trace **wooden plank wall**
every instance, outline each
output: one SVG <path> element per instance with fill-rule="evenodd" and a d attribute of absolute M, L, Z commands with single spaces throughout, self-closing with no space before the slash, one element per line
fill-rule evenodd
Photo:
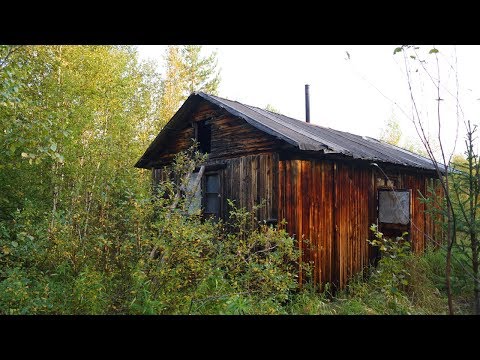
<path fill-rule="evenodd" d="M 226 159 L 233 158 L 244 155 L 249 155 L 268 152 L 279 146 L 279 141 L 266 133 L 257 129 L 249 124 L 243 119 L 236 117 L 222 109 L 221 109 L 207 101 L 203 101 L 193 115 L 192 120 L 196 122 L 206 120 L 206 124 L 211 126 L 211 152 L 209 156 L 209 160 Z"/>
<path fill-rule="evenodd" d="M 432 217 L 426 203 L 422 200 L 422 196 L 427 197 L 435 195 L 428 190 L 434 185 L 436 201 L 440 200 L 442 196 L 441 187 L 439 181 L 433 179 L 429 176 L 424 174 L 407 173 L 398 171 L 390 171 L 386 174 L 392 182 L 393 187 L 397 189 L 412 189 L 412 195 L 410 232 L 409 238 L 412 244 L 412 250 L 418 253 L 425 251 L 428 245 L 438 247 L 442 242 L 442 233 L 440 223 L 442 217 L 436 216 Z"/>
<path fill-rule="evenodd" d="M 421 201 L 420 194 L 424 195 L 426 194 L 425 181 L 425 177 L 422 175 L 401 175 L 400 178 L 404 183 L 399 186 L 413 190 L 412 191 L 411 217 L 410 226 L 410 238 L 412 246 L 412 250 L 417 253 L 421 253 L 426 247 L 426 233 L 425 208 L 425 203 Z"/>
<path fill-rule="evenodd" d="M 227 199 L 233 200 L 238 208 L 244 208 L 251 210 L 253 206 L 259 204 L 265 199 L 265 205 L 258 210 L 256 214 L 258 220 L 262 220 L 277 219 L 277 213 L 278 203 L 277 199 L 278 177 L 278 155 L 275 153 L 265 153 L 261 154 L 251 155 L 218 161 L 206 161 L 207 170 L 209 165 L 216 165 L 223 164 L 218 171 L 220 175 L 221 183 L 223 218 L 227 221 L 230 209 L 227 202 Z M 152 176 L 154 184 L 166 179 L 165 172 L 160 168 L 152 170 Z"/>
<path fill-rule="evenodd" d="M 377 222 L 377 189 L 388 186 L 386 179 L 379 179 L 378 173 L 373 169 L 351 163 L 322 160 L 279 160 L 278 216 L 279 221 L 285 218 L 287 231 L 296 238 L 303 255 L 302 261 L 314 261 L 313 279 L 316 284 L 329 282 L 342 289 L 349 279 L 371 263 L 376 255 L 376 250 L 369 245 L 366 240 L 373 237 L 369 229 L 371 224 Z M 425 205 L 418 197 L 418 190 L 426 195 L 428 176 L 418 174 L 407 174 L 403 173 L 390 173 L 388 185 L 397 188 L 409 188 L 413 191 L 411 240 L 414 252 L 422 252 L 436 230 L 435 224 L 425 213 Z"/>
<path fill-rule="evenodd" d="M 154 186 L 160 182 L 162 181 L 166 181 L 167 179 L 167 175 L 166 177 L 167 172 L 164 171 L 163 168 L 158 168 L 156 169 L 152 169 L 152 185 Z"/>
<path fill-rule="evenodd" d="M 426 208 L 427 212 L 425 213 L 426 231 L 426 244 L 432 245 L 434 248 L 438 249 L 445 241 L 443 229 L 440 224 L 444 221 L 441 212 L 443 197 L 443 190 L 439 180 L 426 177 L 425 181 L 427 197 L 432 198 L 432 202 Z"/>
<path fill-rule="evenodd" d="M 346 285 L 348 279 L 368 266 L 370 253 L 368 243 L 370 222 L 368 208 L 373 206 L 372 199 L 369 195 L 370 182 L 372 181 L 371 172 L 366 168 L 338 163 L 336 165 L 335 184 L 335 190 L 337 197 L 335 216 L 335 226 L 338 230 L 337 241 L 335 248 L 335 262 L 338 269 L 335 279 L 341 289 Z"/>
<path fill-rule="evenodd" d="M 259 154 L 239 157 L 225 161 L 226 166 L 222 171 L 222 178 L 223 200 L 224 218 L 228 220 L 228 214 L 229 208 L 227 204 L 227 199 L 234 200 L 237 207 L 251 210 L 253 206 L 259 204 L 265 199 L 265 206 L 261 208 L 257 211 L 257 218 L 260 220 L 276 219 L 277 215 L 278 157 L 276 153 Z"/>
<path fill-rule="evenodd" d="M 211 151 L 209 154 L 209 160 L 231 159 L 241 156 L 250 155 L 268 152 L 272 152 L 283 145 L 279 140 L 257 129 L 249 124 L 244 120 L 236 117 L 219 108 L 207 102 L 202 102 L 185 123 L 183 129 L 178 131 L 163 145 L 163 149 L 155 156 L 157 160 L 155 166 L 170 163 L 173 159 L 175 154 L 186 149 L 191 145 L 195 134 L 191 123 L 206 120 L 206 124 L 211 125 Z"/>
<path fill-rule="evenodd" d="M 208 158 L 212 160 L 233 158 L 244 155 L 249 155 L 273 151 L 278 145 L 278 141 L 261 131 L 248 124 L 245 120 L 239 119 L 230 115 L 221 117 L 211 122 L 212 137 L 211 140 L 211 152 Z"/>
<path fill-rule="evenodd" d="M 157 165 L 155 166 L 165 165 L 173 161 L 176 154 L 180 152 L 188 149 L 192 144 L 192 138 L 194 138 L 194 129 L 190 125 L 185 128 L 176 132 L 174 136 L 171 137 L 171 140 L 166 143 L 162 152 L 156 155 L 156 159 Z"/>
<path fill-rule="evenodd" d="M 372 179 L 371 173 L 363 169 L 327 161 L 289 160 L 281 160 L 279 164 L 279 220 L 286 219 L 288 231 L 297 238 L 304 257 L 301 261 L 314 261 L 313 279 L 316 284 L 330 282 L 343 287 L 350 276 L 358 272 L 369 263 L 370 251 L 367 241 L 370 221 L 369 203 L 373 200 L 369 197 Z"/>

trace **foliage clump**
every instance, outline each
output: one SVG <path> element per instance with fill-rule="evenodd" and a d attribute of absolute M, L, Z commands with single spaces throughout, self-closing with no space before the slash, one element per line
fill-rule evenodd
<path fill-rule="evenodd" d="M 109 222 L 99 229 L 95 227 L 81 239 L 75 236 L 75 226 L 58 215 L 55 221 L 55 233 L 49 234 L 49 218 L 39 223 L 28 210 L 17 211 L 13 221 L 0 223 L 0 262 L 2 266 L 0 282 L 0 313 L 7 314 L 51 313 L 70 314 L 245 314 L 263 313 L 272 314 L 285 313 L 283 306 L 298 289 L 297 276 L 299 253 L 294 240 L 285 231 L 258 221 L 255 217 L 257 206 L 249 211 L 236 207 L 234 201 L 229 201 L 229 223 L 202 218 L 199 213 L 186 211 L 191 197 L 184 191 L 192 170 L 206 158 L 193 148 L 176 156 L 166 180 L 159 182 L 152 194 L 126 192 L 120 197 L 126 224 L 120 227 Z M 149 256 L 153 247 L 158 252 L 155 257 Z"/>

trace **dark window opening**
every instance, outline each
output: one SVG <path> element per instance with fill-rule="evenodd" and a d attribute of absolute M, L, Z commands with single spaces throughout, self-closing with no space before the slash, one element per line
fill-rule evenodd
<path fill-rule="evenodd" d="M 199 148 L 200 152 L 205 153 L 210 153 L 211 151 L 211 125 L 207 125 L 205 120 L 196 123 L 196 134 L 195 138 L 199 144 Z"/>
<path fill-rule="evenodd" d="M 204 217 L 212 217 L 219 218 L 221 210 L 220 184 L 220 177 L 218 173 L 210 173 L 205 175 L 204 188 L 203 196 L 203 200 L 204 212 L 203 210 Z"/>

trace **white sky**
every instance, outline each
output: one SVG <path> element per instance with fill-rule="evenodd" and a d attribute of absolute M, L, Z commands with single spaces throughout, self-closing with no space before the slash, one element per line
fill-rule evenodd
<path fill-rule="evenodd" d="M 221 78 L 219 96 L 263 108 L 270 103 L 283 114 L 301 120 L 305 119 L 304 84 L 310 84 L 310 110 L 312 123 L 361 135 L 379 137 L 386 120 L 394 115 L 399 121 L 404 135 L 401 141 L 419 142 L 411 121 L 392 101 L 401 106 L 407 114 L 411 114 L 408 86 L 405 74 L 402 54 L 392 55 L 396 45 L 312 45 L 308 46 L 264 45 L 247 46 L 243 45 L 203 46 L 205 55 L 217 49 Z M 480 46 L 457 46 L 458 75 L 460 84 L 459 97 L 465 119 L 469 119 L 476 124 L 480 116 L 480 78 Z M 453 148 L 456 119 L 456 100 L 451 94 L 456 95 L 455 73 L 449 65 L 455 65 L 454 47 L 438 45 L 442 85 L 442 139 L 447 145 L 449 151 Z M 414 83 L 420 86 L 417 95 L 422 108 L 422 116 L 430 120 L 428 125 L 433 131 L 437 104 L 436 95 L 427 77 L 423 75 L 423 84 L 414 79 Z M 160 73 L 162 58 L 166 45 L 143 45 L 138 47 L 141 58 L 158 61 Z M 432 46 L 423 47 L 430 71 L 436 72 L 435 56 L 426 54 Z M 456 153 L 463 151 L 463 140 L 460 135 Z M 350 53 L 351 59 L 347 60 L 346 50 Z M 391 100 L 386 99 L 375 87 Z M 421 68 L 415 75 L 422 74 Z"/>

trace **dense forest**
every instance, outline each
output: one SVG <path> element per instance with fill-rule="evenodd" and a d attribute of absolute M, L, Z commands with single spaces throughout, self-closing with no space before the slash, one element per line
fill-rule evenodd
<path fill-rule="evenodd" d="M 132 166 L 191 92 L 202 90 L 215 95 L 221 80 L 216 54 L 203 55 L 201 46 L 168 46 L 163 57 L 163 74 L 159 73 L 155 63 L 141 60 L 135 46 L 5 46 L 0 50 L 0 314 L 398 314 L 447 314 L 452 305 L 456 313 L 467 314 L 478 312 L 478 271 L 477 210 L 479 165 L 475 151 L 475 127 L 469 127 L 467 153 L 453 159 L 457 170 L 446 185 L 451 191 L 442 209 L 446 217 L 447 246 L 418 255 L 409 252 L 408 243 L 385 238 L 373 227 L 371 246 L 377 246 L 384 255 L 376 268 L 370 268 L 352 280 L 346 289 L 334 292 L 327 284 L 320 291 L 308 283 L 308 267 L 304 268 L 307 278 L 299 287 L 297 265 L 299 253 L 294 239 L 283 230 L 263 223 L 250 228 L 256 214 L 231 205 L 229 225 L 202 219 L 200 214 L 187 214 L 185 199 L 175 199 L 182 182 L 164 181 L 152 190 L 151 173 Z M 193 147 L 175 157 L 173 178 L 182 179 L 203 161 L 203 156 Z M 152 249 L 157 249 L 160 256 L 150 257 Z"/>

